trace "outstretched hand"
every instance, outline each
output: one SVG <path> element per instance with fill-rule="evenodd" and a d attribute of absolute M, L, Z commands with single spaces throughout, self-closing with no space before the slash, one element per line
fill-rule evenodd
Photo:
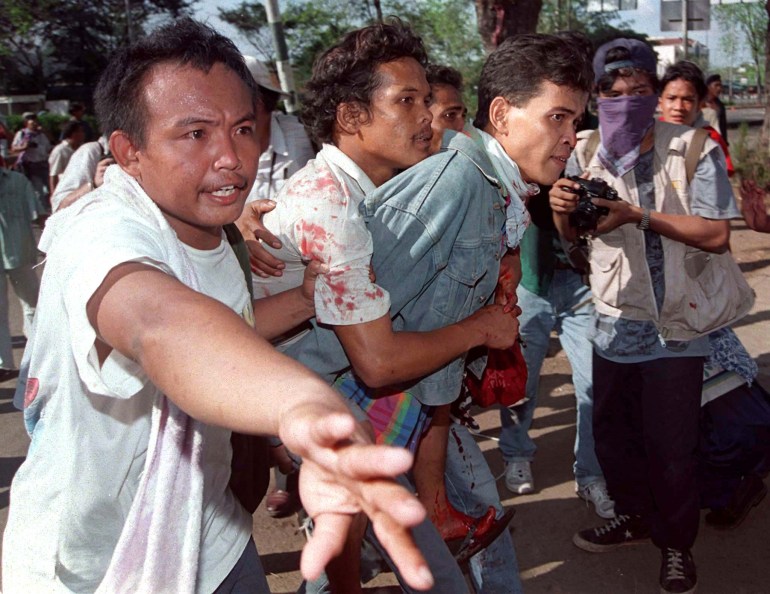
<path fill-rule="evenodd" d="M 274 209 L 276 205 L 272 200 L 258 199 L 245 205 L 242 213 L 235 223 L 245 240 L 249 253 L 251 269 L 254 274 L 263 278 L 274 276 L 282 276 L 286 264 L 266 251 L 259 241 L 266 243 L 275 249 L 280 249 L 281 243 L 262 223 L 262 215 Z"/>
<path fill-rule="evenodd" d="M 425 517 L 425 510 L 415 497 L 391 479 L 409 470 L 412 463 L 412 455 L 403 448 L 372 445 L 371 440 L 348 413 L 333 412 L 321 402 L 294 407 L 281 424 L 280 436 L 289 449 L 302 456 L 303 462 L 300 478 L 300 494 L 305 508 L 315 524 L 313 535 L 303 551 L 301 561 L 302 576 L 309 580 L 317 578 L 329 561 L 341 552 L 354 515 L 359 512 L 365 513 L 371 521 L 374 531 L 409 585 L 419 590 L 431 588 L 433 581 L 429 568 L 411 537 L 410 528 L 420 523 Z"/>
<path fill-rule="evenodd" d="M 770 233 L 770 218 L 768 216 L 765 204 L 765 193 L 763 189 L 759 187 L 754 180 L 743 180 L 739 190 L 742 198 L 741 209 L 744 219 L 748 227 L 758 232 Z"/>

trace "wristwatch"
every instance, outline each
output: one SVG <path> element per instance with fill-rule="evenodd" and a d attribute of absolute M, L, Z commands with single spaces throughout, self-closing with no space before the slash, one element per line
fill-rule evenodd
<path fill-rule="evenodd" d="M 648 230 L 650 227 L 650 209 L 643 209 L 643 213 L 642 217 L 640 221 L 637 225 L 637 228 L 641 230 Z"/>

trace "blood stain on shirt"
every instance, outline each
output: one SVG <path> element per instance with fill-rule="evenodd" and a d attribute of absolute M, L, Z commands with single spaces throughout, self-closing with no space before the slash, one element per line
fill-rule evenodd
<path fill-rule="evenodd" d="M 325 229 L 317 224 L 305 221 L 301 221 L 296 225 L 301 236 L 300 248 L 301 252 L 304 257 L 311 257 L 316 256 L 326 248 L 326 245 L 330 238 Z"/>

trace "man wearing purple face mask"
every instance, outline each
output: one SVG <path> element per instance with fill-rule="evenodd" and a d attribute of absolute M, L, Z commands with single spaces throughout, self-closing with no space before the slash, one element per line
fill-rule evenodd
<path fill-rule="evenodd" d="M 698 136 L 690 128 L 654 121 L 658 89 L 655 54 L 643 41 L 619 38 L 598 48 L 593 65 L 598 96 L 599 134 L 585 133 L 568 163 L 565 174 L 602 179 L 617 192 L 617 200 L 589 199 L 588 203 L 579 201 L 579 183 L 565 177 L 555 183 L 549 197 L 559 233 L 571 240 L 582 234 L 589 235 L 591 280 L 597 315 L 593 330 L 594 432 L 596 452 L 616 507 L 616 518 L 602 527 L 577 532 L 572 542 L 585 551 L 602 552 L 650 538 L 662 552 L 660 580 L 661 592 L 694 592 L 697 580 L 691 552 L 700 522 L 695 459 L 704 356 L 708 355 L 708 332 L 731 322 L 748 312 L 752 299 L 741 300 L 723 290 L 738 273 L 728 253 L 729 219 L 739 217 L 727 176 L 724 155 L 710 139 Z M 585 212 L 593 206 L 602 208 L 594 219 Z"/>

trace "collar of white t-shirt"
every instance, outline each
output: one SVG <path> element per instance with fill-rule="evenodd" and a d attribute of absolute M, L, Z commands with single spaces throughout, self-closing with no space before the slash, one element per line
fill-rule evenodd
<path fill-rule="evenodd" d="M 362 199 L 376 190 L 375 185 L 367 175 L 354 161 L 334 145 L 330 144 L 323 144 L 322 150 L 318 154 L 316 158 L 321 159 L 327 163 L 336 175 L 343 179 L 351 192 L 358 194 L 357 198 Z"/>

